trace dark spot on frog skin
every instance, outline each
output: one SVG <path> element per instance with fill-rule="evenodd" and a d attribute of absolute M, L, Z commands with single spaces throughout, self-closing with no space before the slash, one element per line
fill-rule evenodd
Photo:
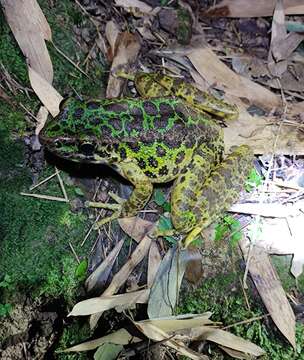
<path fill-rule="evenodd" d="M 157 115 L 158 111 L 157 108 L 152 102 L 148 101 L 144 101 L 143 104 L 144 109 L 147 114 L 147 115 L 151 115 L 153 116 Z"/>
<path fill-rule="evenodd" d="M 100 106 L 97 102 L 91 101 L 87 103 L 87 108 L 91 110 L 98 109 Z"/>
<path fill-rule="evenodd" d="M 89 143 L 84 143 L 80 145 L 79 150 L 80 152 L 86 156 L 93 156 L 95 148 L 93 144 Z"/>
<path fill-rule="evenodd" d="M 179 181 L 181 183 L 183 183 L 185 180 L 185 176 L 182 176 Z"/>
<path fill-rule="evenodd" d="M 158 166 L 158 161 L 152 156 L 151 155 L 148 159 L 148 162 L 151 167 L 157 168 Z"/>
<path fill-rule="evenodd" d="M 189 137 L 188 138 L 184 143 L 187 148 L 193 148 L 196 143 L 196 140 L 194 134 L 193 136 Z"/>
<path fill-rule="evenodd" d="M 158 157 L 163 157 L 165 156 L 167 152 L 166 153 L 166 149 L 164 149 L 161 145 L 157 145 L 156 149 L 156 153 Z"/>
<path fill-rule="evenodd" d="M 178 167 L 176 167 L 174 168 L 172 173 L 174 174 L 172 175 L 177 175 L 179 171 Z"/>
<path fill-rule="evenodd" d="M 120 119 L 116 118 L 112 118 L 110 123 L 116 131 L 117 130 L 121 130 L 121 123 Z"/>
<path fill-rule="evenodd" d="M 145 169 L 146 168 L 146 164 L 144 160 L 145 159 L 140 158 L 137 162 L 139 167 L 142 169 Z"/>
<path fill-rule="evenodd" d="M 143 116 L 143 112 L 141 108 L 137 106 L 134 106 L 134 107 L 130 109 L 130 114 L 133 116 L 142 118 Z"/>
<path fill-rule="evenodd" d="M 89 121 L 90 124 L 96 126 L 94 125 L 99 125 L 100 123 L 100 119 L 96 117 L 92 118 L 90 118 Z"/>
<path fill-rule="evenodd" d="M 84 112 L 84 109 L 80 108 L 77 108 L 74 113 L 73 116 L 75 118 L 79 119 L 83 116 Z"/>
<path fill-rule="evenodd" d="M 159 129 L 163 129 L 167 128 L 170 116 L 166 116 L 162 114 L 157 114 L 153 120 L 154 126 L 154 127 L 156 130 Z"/>
<path fill-rule="evenodd" d="M 143 127 L 143 125 L 142 120 L 140 120 L 137 118 L 130 121 L 126 121 L 126 129 L 129 133 L 129 135 L 132 131 L 133 130 L 142 131 Z"/>
<path fill-rule="evenodd" d="M 185 157 L 185 153 L 184 151 L 180 151 L 177 155 L 175 160 L 175 164 L 179 164 L 183 161 Z"/>
<path fill-rule="evenodd" d="M 184 192 L 184 193 L 188 199 L 192 200 L 193 201 L 197 200 L 196 194 L 190 189 L 188 187 Z"/>
<path fill-rule="evenodd" d="M 125 148 L 121 148 L 120 151 L 120 156 L 122 160 L 126 159 L 127 155 Z"/>
<path fill-rule="evenodd" d="M 144 172 L 145 175 L 151 178 L 157 178 L 155 177 L 157 176 L 150 171 L 148 170 Z"/>
<path fill-rule="evenodd" d="M 128 145 L 128 146 L 133 152 L 138 153 L 140 150 L 140 144 L 137 142 L 133 142 L 131 143 L 126 144 Z"/>
<path fill-rule="evenodd" d="M 161 103 L 159 109 L 160 109 L 160 113 L 163 114 L 172 114 L 173 110 L 171 106 L 168 104 Z"/>
<path fill-rule="evenodd" d="M 121 103 L 114 100 L 113 99 L 113 103 L 111 103 L 104 105 L 104 110 L 107 112 L 111 112 L 118 113 L 127 111 L 127 104 L 123 102 L 121 102 Z"/>
<path fill-rule="evenodd" d="M 167 175 L 168 173 L 168 169 L 166 165 L 162 166 L 159 170 L 159 175 L 162 176 Z"/>

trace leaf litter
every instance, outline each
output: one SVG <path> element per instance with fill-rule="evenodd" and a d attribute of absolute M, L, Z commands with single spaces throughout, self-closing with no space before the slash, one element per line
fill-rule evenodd
<path fill-rule="evenodd" d="M 166 73 L 189 77 L 197 87 L 222 94 L 227 100 L 238 104 L 241 111 L 239 119 L 229 123 L 224 130 L 226 150 L 247 140 L 256 154 L 271 154 L 269 164 L 259 162 L 260 172 L 264 172 L 266 180 L 243 204 L 233 206 L 231 211 L 257 216 L 256 222 L 261 230 L 258 237 L 256 228 L 240 241 L 240 245 L 247 263 L 247 268 L 273 321 L 289 342 L 295 348 L 295 318 L 284 291 L 269 259 L 271 253 L 294 254 L 292 272 L 296 277 L 301 274 L 304 261 L 299 224 L 303 222 L 303 164 L 295 159 L 294 155 L 304 155 L 303 132 L 304 95 L 301 86 L 304 77 L 303 64 L 303 54 L 299 50 L 303 37 L 301 31 L 288 32 L 288 22 L 284 21 L 287 14 L 304 15 L 304 7 L 301 1 L 259 1 L 259 5 L 243 0 L 232 1 L 224 0 L 217 5 L 198 10 L 199 18 L 188 5 L 189 26 L 199 30 L 199 34 L 190 34 L 188 40 L 176 42 L 172 33 L 166 31 L 165 26 L 155 27 L 155 20 L 161 21 L 161 7 L 153 7 L 142 1 L 132 0 L 125 2 L 116 0 L 114 9 L 117 16 L 108 21 L 97 19 L 83 6 L 77 2 L 86 15 L 90 17 L 97 29 L 96 45 L 92 46 L 89 55 L 100 49 L 111 65 L 106 97 L 119 97 L 125 88 L 125 80 L 114 75 L 119 69 L 130 73 L 134 68 L 134 64 L 139 63 L 143 71 L 163 69 Z M 197 353 L 185 345 L 191 340 L 207 340 L 217 342 L 226 353 L 241 359 L 242 353 L 257 356 L 263 355 L 263 350 L 253 344 L 222 330 L 205 326 L 203 322 L 196 328 L 191 322 L 187 325 L 185 334 L 172 334 L 173 328 L 164 330 L 156 318 L 163 316 L 172 316 L 166 321 L 172 324 L 176 321 L 173 315 L 188 257 L 180 266 L 167 266 L 182 259 L 172 247 L 162 259 L 164 244 L 152 242 L 150 235 L 155 223 L 138 219 L 120 219 L 120 225 L 137 244 L 129 259 L 114 276 L 110 284 L 99 297 L 86 300 L 76 304 L 70 315 L 90 315 L 91 328 L 95 327 L 103 311 L 112 307 L 132 306 L 137 302 L 147 302 L 150 320 L 140 322 L 134 321 L 135 326 L 147 337 L 193 359 L 207 359 L 207 356 Z M 52 64 L 44 40 L 52 41 L 51 30 L 36 0 L 30 0 L 26 8 L 7 1 L 1 0 L 4 13 L 17 41 L 27 60 L 30 81 L 33 89 L 43 105 L 38 114 L 39 122 L 36 133 L 41 129 L 46 118 L 45 107 L 54 117 L 58 112 L 62 96 L 52 87 L 53 73 Z M 252 26 L 248 20 L 230 22 L 224 17 L 272 17 L 272 22 L 263 21 L 272 33 L 268 49 L 268 59 L 259 57 L 255 54 L 243 53 L 230 42 L 232 33 L 237 40 L 239 35 L 233 26 Z M 148 283 L 145 289 L 123 294 L 116 294 L 136 267 L 149 254 Z M 111 342 L 125 345 L 138 340 L 122 329 L 105 337 L 76 346 L 66 351 L 81 351 L 91 349 Z M 100 276 L 105 276 L 104 283 L 123 244 L 121 239 L 87 281 L 87 288 L 92 289 Z M 221 16 L 226 25 L 220 42 L 213 38 L 212 25 Z M 125 29 L 120 22 L 126 11 L 130 15 L 127 20 L 139 31 L 133 34 Z M 199 21 L 211 24 L 210 30 L 203 30 Z M 120 343 L 113 340 L 117 334 L 123 335 Z M 150 50 L 145 53 L 139 52 L 144 45 Z M 38 25 L 32 31 L 33 17 Z M 280 217 L 276 206 L 278 202 L 282 212 Z M 63 187 L 64 198 L 57 201 L 68 201 Z M 9 97 L 1 95 L 7 102 Z"/>

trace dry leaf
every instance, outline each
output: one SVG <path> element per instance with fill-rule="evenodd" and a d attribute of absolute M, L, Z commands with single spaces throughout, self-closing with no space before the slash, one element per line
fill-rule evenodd
<path fill-rule="evenodd" d="M 46 107 L 42 106 L 39 109 L 39 110 L 36 117 L 38 122 L 35 131 L 35 135 L 37 135 L 37 137 L 44 126 L 47 120 L 48 115 L 49 113 Z"/>
<path fill-rule="evenodd" d="M 98 285 L 101 289 L 105 284 L 111 271 L 115 261 L 123 245 L 124 241 L 122 238 L 115 246 L 108 255 L 96 269 L 90 275 L 86 280 L 85 285 L 88 292 L 92 291 L 95 286 Z"/>
<path fill-rule="evenodd" d="M 129 259 L 114 276 L 111 283 L 107 289 L 103 293 L 101 296 L 108 296 L 112 295 L 119 290 L 119 289 L 126 281 L 133 270 L 140 262 L 145 257 L 149 250 L 152 240 L 148 232 L 145 237 L 139 243 L 136 248 L 131 255 Z M 90 316 L 90 326 L 92 330 L 96 325 L 102 313 L 98 313 Z M 153 231 L 153 228 L 150 230 Z"/>
<path fill-rule="evenodd" d="M 253 1 L 243 0 L 224 0 L 216 5 L 211 7 L 202 13 L 204 16 L 217 17 L 233 17 L 237 18 L 242 17 L 253 17 L 272 16 L 276 2 L 276 0 L 257 0 Z M 300 14 L 304 14 L 304 7 L 303 0 L 284 0 L 285 15 Z"/>
<path fill-rule="evenodd" d="M 144 290 L 116 295 L 108 296 L 102 296 L 85 300 L 80 302 L 75 305 L 72 310 L 67 316 L 85 316 L 94 314 L 117 307 L 124 307 L 122 308 L 130 307 L 137 303 L 146 303 L 150 292 L 149 289 Z"/>
<path fill-rule="evenodd" d="M 134 62 L 137 57 L 138 53 L 140 49 L 140 44 L 137 36 L 128 32 L 124 32 L 119 35 L 117 42 L 117 49 L 112 63 L 110 76 L 109 76 L 107 88 L 106 93 L 106 98 L 114 98 L 119 97 L 122 91 L 122 87 L 125 82 L 124 79 L 113 76 L 111 73 L 115 73 L 116 70 L 123 70 L 128 72 L 130 65 Z"/>
<path fill-rule="evenodd" d="M 41 10 L 36 0 L 2 0 L 0 1 L 8 23 L 23 53 L 27 60 L 28 65 L 38 73 L 47 82 L 51 84 L 53 80 L 53 70 L 51 60 L 44 40 L 52 41 L 51 30 L 44 15 Z"/>
<path fill-rule="evenodd" d="M 149 221 L 143 219 L 139 217 L 131 217 L 129 218 L 124 218 L 118 219 L 118 222 L 123 231 L 127 234 L 133 239 L 137 242 L 139 243 L 144 237 L 152 228 L 155 224 Z"/>
<path fill-rule="evenodd" d="M 143 1 L 135 0 L 115 0 L 115 5 L 121 7 L 125 8 L 126 10 L 131 12 L 135 14 L 136 15 L 141 15 L 137 13 L 139 12 L 138 11 L 143 14 L 147 14 L 150 15 L 153 9 L 153 8 L 144 2 Z M 133 11 L 133 9 L 135 10 L 136 8 L 136 11 Z"/>
<path fill-rule="evenodd" d="M 200 75 L 211 85 L 229 94 L 245 100 L 247 104 L 254 104 L 265 109 L 271 110 L 280 105 L 280 101 L 278 97 L 270 91 L 262 86 L 248 79 L 237 74 L 222 62 L 221 62 L 211 49 L 206 46 L 190 51 L 187 56 Z"/>
<path fill-rule="evenodd" d="M 283 0 L 277 0 L 273 16 L 271 38 L 271 42 L 268 57 L 268 67 L 271 74 L 276 77 L 281 77 L 283 73 L 287 70 L 287 62 L 285 58 L 281 59 L 276 55 L 280 53 L 279 49 L 281 44 L 285 41 L 287 34 L 285 23 L 285 16 L 284 11 Z"/>
<path fill-rule="evenodd" d="M 33 69 L 29 65 L 29 76 L 32 87 L 40 100 L 48 110 L 54 118 L 59 112 L 59 105 L 63 98 L 54 88 L 54 87 L 43 78 Z"/>
<path fill-rule="evenodd" d="M 147 284 L 148 288 L 151 288 L 152 286 L 161 261 L 161 256 L 159 252 L 158 247 L 155 241 L 153 241 L 150 248 L 149 252 L 148 263 L 148 271 Z"/>
<path fill-rule="evenodd" d="M 264 250 L 254 245 L 250 253 L 249 265 L 249 271 L 253 281 L 262 299 L 264 304 L 271 316 L 274 322 L 278 328 L 295 349 L 295 317 L 279 279 L 270 261 L 268 256 Z M 248 250 L 250 245 L 248 241 L 243 237 L 240 242 L 240 246 L 246 260 L 248 257 Z"/>
<path fill-rule="evenodd" d="M 106 38 L 110 45 L 110 54 L 108 51 L 108 59 L 111 63 L 116 52 L 116 47 L 117 41 L 120 31 L 118 26 L 117 23 L 112 20 L 106 23 L 105 32 L 105 34 Z"/>
<path fill-rule="evenodd" d="M 148 323 L 136 322 L 134 322 L 135 326 L 146 336 L 150 339 L 154 341 L 164 341 L 165 339 L 169 339 L 164 343 L 168 346 L 172 348 L 177 351 L 177 352 L 190 358 L 190 359 L 197 360 L 208 360 L 209 358 L 205 355 L 203 355 L 194 351 L 190 349 L 178 342 L 174 340 L 170 339 L 170 335 L 165 332 L 152 324 Z"/>
<path fill-rule="evenodd" d="M 100 346 L 105 343 L 111 343 L 116 344 L 127 345 L 134 342 L 138 342 L 142 340 L 138 338 L 131 335 L 124 329 L 119 329 L 119 330 L 103 337 L 85 342 L 71 347 L 64 350 L 63 352 L 70 352 L 87 351 L 92 350 Z"/>

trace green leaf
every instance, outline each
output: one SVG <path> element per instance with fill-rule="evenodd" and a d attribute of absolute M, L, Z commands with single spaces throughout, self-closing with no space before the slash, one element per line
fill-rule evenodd
<path fill-rule="evenodd" d="M 163 207 L 164 211 L 167 212 L 171 212 L 171 204 L 169 202 L 165 202 L 162 207 Z"/>
<path fill-rule="evenodd" d="M 83 259 L 78 265 L 75 271 L 75 275 L 76 277 L 79 281 L 83 281 L 86 277 L 88 267 L 88 263 L 87 259 Z"/>
<path fill-rule="evenodd" d="M 119 344 L 105 343 L 98 348 L 94 355 L 94 360 L 116 360 L 119 354 L 123 349 L 123 346 Z"/>
<path fill-rule="evenodd" d="M 74 189 L 75 193 L 80 196 L 84 196 L 84 193 L 81 188 L 77 187 L 75 188 Z"/>
<path fill-rule="evenodd" d="M 7 303 L 5 304 L 0 304 L 0 317 L 5 317 L 9 315 L 13 308 L 11 304 Z"/>
<path fill-rule="evenodd" d="M 162 215 L 159 219 L 159 223 L 158 227 L 161 232 L 164 232 L 168 230 L 172 230 L 173 228 L 173 226 L 170 218 Z M 176 241 L 174 237 L 170 236 L 164 236 L 165 240 L 172 244 L 176 244 Z"/>
<path fill-rule="evenodd" d="M 162 206 L 165 202 L 166 204 L 166 199 L 164 194 L 162 190 L 158 189 L 157 188 L 154 192 L 153 200 L 158 206 Z"/>
<path fill-rule="evenodd" d="M 245 184 L 245 190 L 248 192 L 252 191 L 254 187 L 255 187 L 259 186 L 262 182 L 262 177 L 257 173 L 256 169 L 252 168 L 250 172 Z"/>

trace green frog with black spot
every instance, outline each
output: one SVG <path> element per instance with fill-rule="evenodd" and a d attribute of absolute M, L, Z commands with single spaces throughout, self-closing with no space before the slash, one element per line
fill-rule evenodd
<path fill-rule="evenodd" d="M 201 231 L 213 221 L 236 200 L 252 165 L 253 154 L 246 145 L 237 148 L 223 161 L 223 136 L 222 129 L 210 115 L 214 110 L 213 104 L 208 116 L 206 103 L 202 112 L 178 97 L 156 97 L 149 99 L 108 99 L 84 101 L 72 98 L 65 100 L 57 117 L 48 121 L 40 136 L 43 143 L 48 150 L 63 158 L 82 162 L 106 164 L 114 169 L 133 184 L 134 189 L 127 201 L 115 195 L 116 204 L 89 203 L 89 205 L 113 210 L 112 215 L 99 221 L 99 226 L 113 219 L 134 216 L 146 205 L 153 191 L 153 184 L 174 181 L 171 196 L 172 222 L 175 230 L 187 236 L 185 244 L 188 245 Z M 225 103 L 213 97 L 217 113 L 225 117 Z M 231 117 L 231 106 L 228 106 L 228 113 L 227 117 Z M 222 106 L 223 111 L 219 112 L 218 106 Z"/>

